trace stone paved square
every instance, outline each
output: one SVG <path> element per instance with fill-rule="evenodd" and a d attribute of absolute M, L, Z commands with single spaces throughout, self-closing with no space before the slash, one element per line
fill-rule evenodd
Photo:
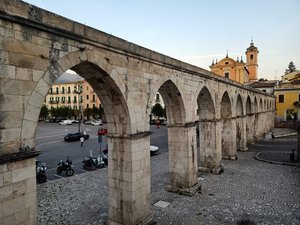
<path fill-rule="evenodd" d="M 212 224 L 217 225 L 238 224 L 238 221 L 249 220 L 258 225 L 272 225 L 277 224 L 296 225 L 300 224 L 300 168 L 287 166 L 270 164 L 253 159 L 255 152 L 238 152 L 238 160 L 232 161 L 223 161 L 225 170 L 221 175 L 209 174 L 201 174 L 202 192 L 190 197 L 168 192 L 165 189 L 169 181 L 168 170 L 168 153 L 161 154 L 151 157 L 152 179 L 152 196 L 151 200 L 153 217 L 157 224 L 200 225 Z M 107 200 L 107 168 L 39 185 L 38 190 L 38 212 L 40 225 L 51 224 L 72 225 L 103 224 L 107 218 L 108 205 Z M 159 200 L 171 203 L 168 207 L 162 208 L 154 206 Z"/>

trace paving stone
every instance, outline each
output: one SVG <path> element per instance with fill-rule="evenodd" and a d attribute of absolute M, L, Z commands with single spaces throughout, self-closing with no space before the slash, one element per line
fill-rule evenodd
<path fill-rule="evenodd" d="M 223 161 L 225 171 L 220 175 L 200 173 L 202 187 L 202 191 L 191 197 L 179 195 L 165 190 L 169 182 L 168 163 L 168 153 L 161 154 L 151 157 L 151 200 L 153 217 L 157 224 L 192 225 L 205 225 L 209 224 L 218 225 L 227 225 L 238 224 L 245 221 L 255 225 L 300 224 L 300 168 L 266 163 L 253 159 L 255 152 L 239 152 L 237 161 Z M 72 225 L 93 224 L 105 224 L 108 212 L 108 205 L 107 201 L 108 187 L 107 168 L 86 173 L 38 185 L 38 217 L 40 225 L 49 224 Z M 171 204 L 164 208 L 154 206 L 160 200 Z"/>

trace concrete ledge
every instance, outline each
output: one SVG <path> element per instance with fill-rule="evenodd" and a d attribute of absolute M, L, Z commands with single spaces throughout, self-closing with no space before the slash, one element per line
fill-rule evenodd
<path fill-rule="evenodd" d="M 299 134 L 296 132 L 292 132 L 294 133 L 288 133 L 275 135 L 274 138 L 276 139 L 277 138 L 284 137 L 293 136 Z"/>
<path fill-rule="evenodd" d="M 25 159 L 37 157 L 42 152 L 33 150 L 31 151 L 22 151 L 15 153 L 5 155 L 1 155 L 0 160 L 0 165 L 3 164 L 10 162 L 14 162 L 23 160 Z"/>
<path fill-rule="evenodd" d="M 261 157 L 260 158 L 260 154 L 263 152 L 258 152 L 254 157 L 256 160 L 269 163 L 271 164 L 275 164 L 284 165 L 293 166 L 300 167 L 300 163 L 294 162 L 296 163 L 290 162 L 286 162 L 271 160 L 265 159 Z M 269 151 L 268 153 L 274 153 L 272 154 L 276 153 L 274 154 L 279 153 L 283 153 L 281 152 L 273 152 Z M 284 153 L 289 154 L 288 152 L 284 152 Z"/>

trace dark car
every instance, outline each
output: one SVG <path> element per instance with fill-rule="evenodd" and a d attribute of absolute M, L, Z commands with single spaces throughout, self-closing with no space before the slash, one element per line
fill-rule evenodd
<path fill-rule="evenodd" d="M 89 139 L 89 135 L 85 133 L 79 132 L 75 132 L 77 133 L 69 133 L 64 137 L 64 141 L 79 141 L 81 136 L 83 136 L 85 140 Z"/>

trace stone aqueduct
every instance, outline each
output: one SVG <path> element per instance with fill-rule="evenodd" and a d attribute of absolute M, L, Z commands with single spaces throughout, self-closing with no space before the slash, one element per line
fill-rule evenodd
<path fill-rule="evenodd" d="M 259 138 L 273 126 L 275 105 L 274 97 L 245 87 L 201 69 L 131 43 L 17 0 L 0 0 L 0 168 L 0 224 L 37 224 L 37 209 L 35 167 L 35 158 L 39 153 L 35 146 L 36 127 L 41 106 L 53 82 L 68 69 L 74 70 L 88 81 L 102 101 L 106 113 L 109 130 L 108 138 L 109 144 L 108 190 L 109 224 L 145 224 L 151 219 L 150 198 L 150 160 L 149 151 L 150 139 L 149 116 L 152 100 L 158 90 L 166 103 L 168 126 L 169 165 L 170 180 L 169 191 L 189 193 L 197 186 L 197 172 L 199 166 L 209 172 L 218 171 L 222 158 L 235 159 L 237 150 L 246 150 L 248 144 Z M 200 149 L 196 148 L 196 126 L 200 126 Z"/>

